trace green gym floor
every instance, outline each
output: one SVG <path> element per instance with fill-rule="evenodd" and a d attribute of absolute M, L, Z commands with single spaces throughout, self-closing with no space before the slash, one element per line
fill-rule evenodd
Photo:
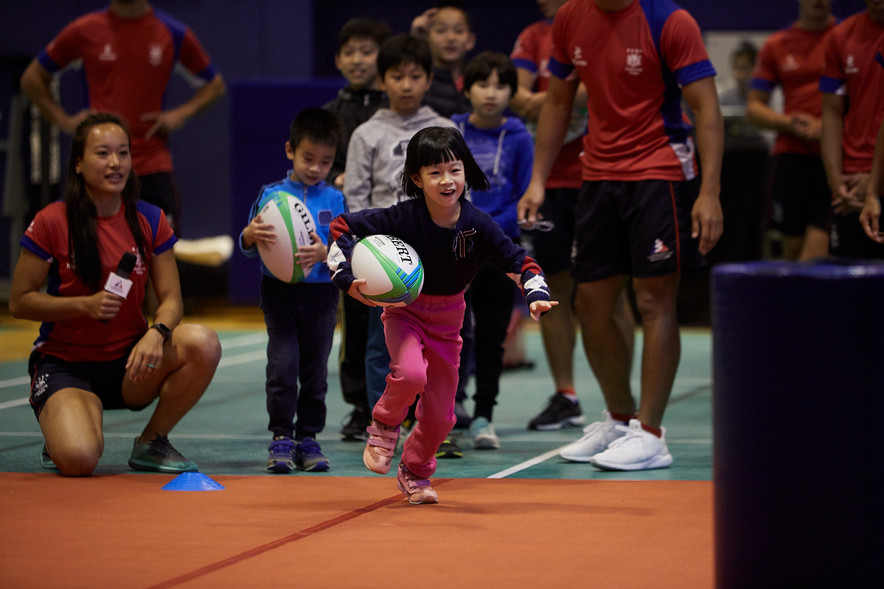
<path fill-rule="evenodd" d="M 580 428 L 544 432 L 527 430 L 526 423 L 543 408 L 553 388 L 536 326 L 528 325 L 525 331 L 526 358 L 534 362 L 534 368 L 504 372 L 493 423 L 502 443 L 500 450 L 473 450 L 467 432 L 460 439 L 464 458 L 439 460 L 436 477 L 553 479 L 654 480 L 710 481 L 712 476 L 711 387 L 711 337 L 708 329 L 692 328 L 682 330 L 682 358 L 665 421 L 667 440 L 675 462 L 669 469 L 632 473 L 601 472 L 586 464 L 565 463 L 557 455 L 557 449 L 579 437 Z M 171 433 L 170 439 L 183 454 L 195 461 L 206 475 L 264 475 L 269 439 L 263 393 L 266 335 L 258 322 L 231 323 L 210 318 L 202 319 L 215 326 L 221 340 L 224 355 L 211 385 L 200 402 Z M 41 473 L 39 459 L 42 437 L 27 401 L 28 388 L 26 356 L 38 325 L 5 321 L 0 326 L 4 350 L 0 367 L 0 472 Z M 332 466 L 327 473 L 295 473 L 283 476 L 373 477 L 361 464 L 362 443 L 341 441 L 339 431 L 350 409 L 341 399 L 336 361 L 338 335 L 329 364 L 328 420 L 318 439 Z M 130 472 L 126 464 L 132 443 L 147 418 L 150 408 L 141 413 L 117 411 L 105 412 L 105 452 L 96 472 L 110 474 Z M 587 423 L 599 419 L 603 406 L 600 392 L 580 348 L 574 353 L 578 392 Z M 637 333 L 636 350 L 641 349 L 641 333 Z M 637 367 L 632 382 L 637 391 Z"/>

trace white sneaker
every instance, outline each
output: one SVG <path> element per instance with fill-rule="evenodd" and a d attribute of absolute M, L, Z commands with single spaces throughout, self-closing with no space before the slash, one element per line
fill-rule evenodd
<path fill-rule="evenodd" d="M 593 456 L 605 450 L 612 442 L 625 435 L 625 431 L 621 431 L 618 427 L 626 430 L 624 423 L 612 418 L 606 409 L 603 413 L 604 420 L 590 424 L 583 429 L 584 435 L 578 440 L 566 446 L 560 451 L 560 455 L 563 459 L 573 462 L 590 462 Z"/>
<path fill-rule="evenodd" d="M 473 442 L 474 449 L 500 449 L 500 441 L 491 423 L 485 417 L 478 417 L 473 420 L 470 425 L 470 431 Z"/>
<path fill-rule="evenodd" d="M 659 438 L 653 434 L 644 430 L 639 420 L 631 419 L 628 426 L 617 426 L 616 429 L 622 431 L 624 435 L 611 443 L 606 450 L 597 454 L 591 458 L 590 463 L 595 467 L 606 470 L 631 471 L 664 468 L 670 466 L 673 460 L 665 441 L 665 427 L 663 431 L 663 436 Z"/>

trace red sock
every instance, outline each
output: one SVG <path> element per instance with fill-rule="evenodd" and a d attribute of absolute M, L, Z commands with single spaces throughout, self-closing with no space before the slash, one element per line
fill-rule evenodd
<path fill-rule="evenodd" d="M 641 425 L 642 429 L 654 435 L 659 438 L 662 438 L 663 433 L 661 428 L 653 427 L 642 423 Z"/>
<path fill-rule="evenodd" d="M 612 419 L 619 421 L 623 423 L 628 423 L 632 419 L 636 418 L 638 416 L 635 414 L 621 414 L 609 412 Z"/>
<path fill-rule="evenodd" d="M 576 401 L 578 399 L 575 390 L 570 388 L 564 388 L 557 391 L 557 393 L 561 393 L 572 401 Z"/>

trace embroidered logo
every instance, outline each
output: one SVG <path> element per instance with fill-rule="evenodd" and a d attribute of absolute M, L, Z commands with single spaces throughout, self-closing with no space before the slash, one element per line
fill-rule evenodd
<path fill-rule="evenodd" d="M 651 254 L 649 255 L 647 259 L 652 262 L 656 262 L 666 260 L 672 257 L 673 253 L 670 248 L 659 239 L 656 239 L 653 246 Z"/>
<path fill-rule="evenodd" d="M 577 66 L 583 67 L 588 65 L 583 55 L 582 47 L 576 45 L 573 50 L 572 59 L 572 65 Z"/>
<path fill-rule="evenodd" d="M 100 61 L 117 61 L 117 54 L 113 50 L 109 43 L 104 46 L 102 51 L 98 57 Z"/>
<path fill-rule="evenodd" d="M 643 70 L 642 65 L 642 49 L 627 49 L 626 60 L 626 72 L 631 75 L 637 75 L 641 74 Z"/>
<path fill-rule="evenodd" d="M 136 255 L 136 264 L 134 269 L 134 273 L 140 276 L 147 273 L 147 268 L 137 248 L 134 245 L 131 249 L 132 253 Z"/>
<path fill-rule="evenodd" d="M 161 44 L 156 43 L 152 43 L 149 48 L 149 61 L 152 66 L 156 67 L 162 65 L 163 52 Z"/>
<path fill-rule="evenodd" d="M 855 63 L 855 58 L 851 53 L 847 58 L 845 65 L 845 74 L 854 74 L 859 73 L 859 69 Z"/>
<path fill-rule="evenodd" d="M 45 393 L 48 387 L 48 375 L 44 374 L 40 374 L 35 380 L 33 384 L 32 391 L 32 398 L 35 403 L 39 403 L 40 399 Z"/>
<path fill-rule="evenodd" d="M 793 71 L 798 69 L 799 65 L 796 59 L 793 54 L 788 54 L 785 58 L 781 66 L 783 71 Z"/>

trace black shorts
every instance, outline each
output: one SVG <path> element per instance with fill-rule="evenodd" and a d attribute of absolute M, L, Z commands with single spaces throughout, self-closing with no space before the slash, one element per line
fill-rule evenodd
<path fill-rule="evenodd" d="M 538 212 L 543 219 L 553 221 L 555 227 L 548 232 L 538 231 L 529 232 L 530 238 L 533 244 L 533 256 L 545 273 L 549 275 L 571 269 L 573 255 L 575 230 L 575 209 L 580 189 L 572 188 L 559 188 L 545 190 L 545 199 Z"/>
<path fill-rule="evenodd" d="M 804 236 L 809 225 L 827 232 L 829 227 L 832 201 L 822 160 L 814 156 L 784 153 L 774 156 L 772 186 L 773 214 L 773 226 L 784 234 L 790 236 Z"/>
<path fill-rule="evenodd" d="M 618 275 L 630 275 L 636 277 L 656 277 L 695 269 L 705 264 L 705 259 L 698 251 L 698 240 L 691 238 L 691 212 L 699 190 L 699 179 L 678 182 L 653 180 L 628 182 L 620 181 L 603 181 L 585 182 L 580 190 L 576 213 L 576 256 L 574 266 L 574 277 L 577 282 L 588 282 L 605 279 Z"/>
<path fill-rule="evenodd" d="M 69 362 L 36 350 L 30 354 L 28 369 L 31 380 L 30 405 L 38 418 L 48 398 L 60 390 L 67 388 L 76 388 L 91 392 L 99 398 L 105 410 L 120 409 L 141 410 L 149 404 L 139 407 L 129 407 L 122 398 L 122 384 L 125 376 L 128 353 L 117 359 L 103 362 Z"/>
<path fill-rule="evenodd" d="M 167 216 L 177 221 L 180 211 L 179 198 L 172 172 L 160 172 L 156 173 L 139 176 L 140 188 L 140 198 L 145 201 L 155 205 L 161 208 Z"/>

